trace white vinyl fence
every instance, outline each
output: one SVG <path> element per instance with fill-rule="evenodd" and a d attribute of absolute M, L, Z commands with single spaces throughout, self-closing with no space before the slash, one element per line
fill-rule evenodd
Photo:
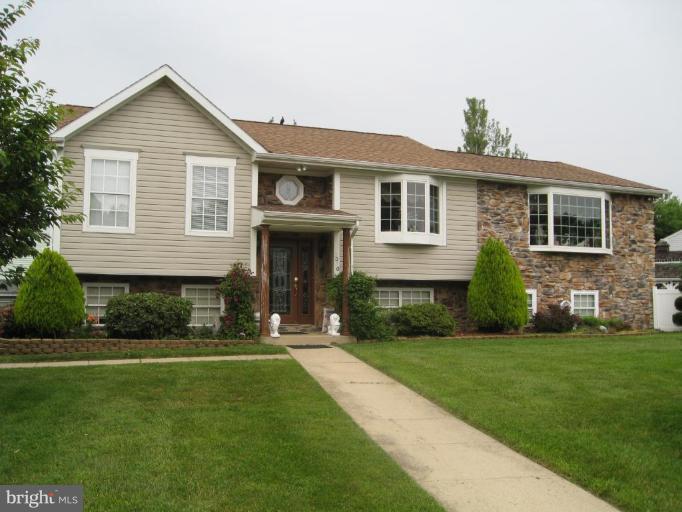
<path fill-rule="evenodd" d="M 682 326 L 676 326 L 672 320 L 672 315 L 677 311 L 674 305 L 675 299 L 682 295 L 679 290 L 673 289 L 661 289 L 653 288 L 654 325 L 655 329 L 668 332 L 677 331 L 682 331 Z"/>

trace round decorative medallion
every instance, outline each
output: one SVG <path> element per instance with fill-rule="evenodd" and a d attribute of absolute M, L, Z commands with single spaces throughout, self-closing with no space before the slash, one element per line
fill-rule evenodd
<path fill-rule="evenodd" d="M 283 176 L 276 182 L 276 196 L 284 205 L 296 205 L 302 198 L 304 194 L 304 187 L 300 180 L 294 176 Z"/>

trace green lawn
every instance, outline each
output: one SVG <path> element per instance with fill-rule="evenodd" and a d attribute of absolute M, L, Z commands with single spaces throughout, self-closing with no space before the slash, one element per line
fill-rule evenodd
<path fill-rule="evenodd" d="M 123 351 L 89 352 L 56 353 L 48 354 L 0 355 L 0 363 L 35 362 L 91 360 L 116 359 L 127 359 L 173 357 L 207 356 L 222 355 L 275 354 L 286 353 L 285 347 L 261 344 L 238 344 L 222 347 L 180 348 L 154 348 Z"/>
<path fill-rule="evenodd" d="M 187 363 L 172 365 L 106 366 L 1 370 L 0 375 L 0 481 L 4 484 L 83 483 L 87 511 L 132 510 L 138 511 L 333 510 L 441 510 L 436 502 L 412 481 L 384 452 L 379 449 L 293 360 L 249 362 Z"/>
<path fill-rule="evenodd" d="M 682 334 L 576 339 L 457 340 L 343 345 L 345 349 L 441 405 L 462 419 L 628 511 L 679 512 L 682 508 Z"/>

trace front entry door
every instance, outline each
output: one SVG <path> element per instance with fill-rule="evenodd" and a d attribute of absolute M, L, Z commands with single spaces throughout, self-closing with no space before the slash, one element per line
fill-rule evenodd
<path fill-rule="evenodd" d="M 270 252 L 270 312 L 279 314 L 283 324 L 292 324 L 313 323 L 313 291 L 312 244 L 308 239 L 298 241 L 272 241 Z"/>

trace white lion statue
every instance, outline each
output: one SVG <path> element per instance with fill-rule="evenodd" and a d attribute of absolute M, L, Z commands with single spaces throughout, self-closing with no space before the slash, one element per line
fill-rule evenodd
<path fill-rule="evenodd" d="M 329 319 L 328 334 L 331 336 L 339 336 L 340 318 L 338 314 L 334 313 L 330 315 Z"/>
<path fill-rule="evenodd" d="M 276 338 L 280 337 L 278 330 L 280 325 L 281 319 L 280 315 L 276 313 L 271 315 L 269 322 L 270 334 L 271 337 Z"/>

